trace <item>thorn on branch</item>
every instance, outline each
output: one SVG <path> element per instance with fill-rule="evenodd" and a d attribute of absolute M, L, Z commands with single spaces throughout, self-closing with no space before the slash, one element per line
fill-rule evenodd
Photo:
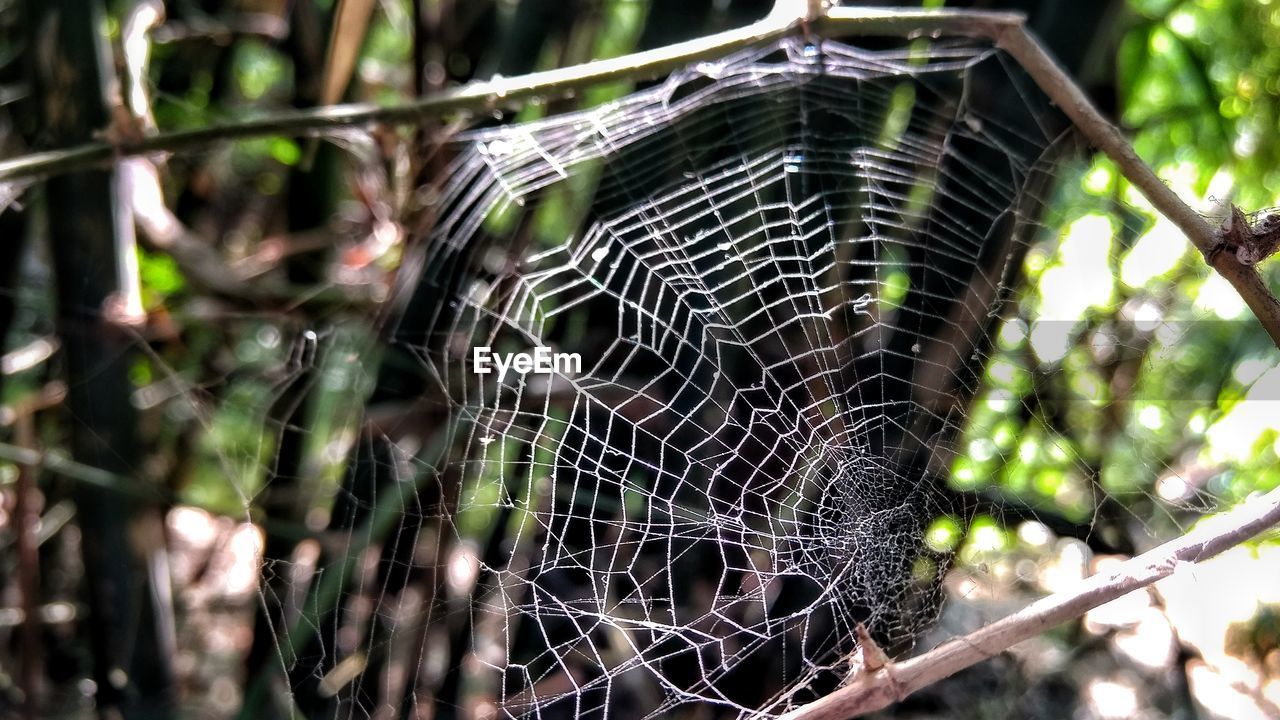
<path fill-rule="evenodd" d="M 893 661 L 872 637 L 864 624 L 860 622 L 855 625 L 855 634 L 858 647 L 850 659 L 850 669 L 845 681 L 846 685 L 884 670 L 886 679 L 892 694 L 896 701 L 901 701 L 905 696 L 893 673 Z"/>
<path fill-rule="evenodd" d="M 1238 205 L 1232 204 L 1230 214 L 1217 232 L 1218 240 L 1206 255 L 1207 262 L 1212 265 L 1223 250 L 1232 250 L 1238 262 L 1246 266 L 1255 265 L 1276 253 L 1280 246 L 1280 214 L 1270 209 L 1247 215 Z"/>

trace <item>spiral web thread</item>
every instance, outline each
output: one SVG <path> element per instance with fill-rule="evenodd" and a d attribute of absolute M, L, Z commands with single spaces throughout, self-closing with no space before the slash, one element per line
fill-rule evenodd
<path fill-rule="evenodd" d="M 457 484 L 446 530 L 472 564 L 451 580 L 452 606 L 468 616 L 464 684 L 511 717 L 656 717 L 704 702 L 732 714 L 777 713 L 831 690 L 849 670 L 857 622 L 886 644 L 906 642 L 935 616 L 948 557 L 925 546 L 924 530 L 933 517 L 961 511 L 943 490 L 953 439 L 975 388 L 995 321 L 1038 215 L 1049 151 L 1062 126 L 1011 61 L 992 47 L 944 42 L 881 45 L 876 50 L 792 39 L 677 72 L 664 83 L 599 108 L 468 133 L 461 139 L 426 255 L 422 285 L 439 308 L 423 334 L 401 333 L 440 387 L 456 431 L 441 482 Z M 520 353 L 541 346 L 582 356 L 580 373 L 475 374 L 473 347 Z"/>

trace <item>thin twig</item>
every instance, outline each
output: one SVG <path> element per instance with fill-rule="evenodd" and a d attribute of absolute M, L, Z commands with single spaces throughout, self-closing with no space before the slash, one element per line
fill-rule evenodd
<path fill-rule="evenodd" d="M 1074 588 L 1042 598 L 1021 610 L 965 636 L 948 641 L 934 649 L 861 678 L 819 700 L 788 712 L 779 720 L 844 720 L 888 707 L 904 697 L 1062 623 L 1081 616 L 1089 610 L 1170 575 L 1186 564 L 1206 560 L 1280 523 L 1280 489 L 1275 489 L 1226 513 L 1203 520 L 1199 526 L 1187 534 L 1122 563 L 1110 572 L 1093 576 Z"/>
<path fill-rule="evenodd" d="M 30 154 L 0 163 L 0 184 L 56 174 L 108 162 L 117 157 L 191 149 L 222 141 L 278 134 L 300 135 L 369 124 L 409 125 L 454 113 L 509 106 L 534 97 L 552 98 L 610 80 L 654 77 L 693 62 L 718 57 L 726 52 L 775 40 L 789 33 L 801 20 L 775 14 L 750 26 L 644 52 L 508 79 L 496 77 L 401 105 L 379 106 L 364 104 L 340 105 L 274 114 L 247 121 L 166 133 L 119 145 L 101 142 Z M 941 33 L 982 37 L 995 41 L 1022 65 L 1044 92 L 1057 103 L 1090 141 L 1115 161 L 1123 174 L 1207 256 L 1219 240 L 1217 233 L 1204 219 L 1176 196 L 1135 153 L 1120 131 L 1103 117 L 1069 77 L 1025 29 L 1021 13 L 932 10 L 889 10 L 874 8 L 831 8 L 812 25 L 825 34 L 866 35 L 882 34 L 905 35 Z M 1237 262 L 1231 253 L 1218 253 L 1213 259 L 1213 267 L 1234 286 L 1276 344 L 1280 347 L 1280 305 L 1254 269 Z"/>
<path fill-rule="evenodd" d="M 58 174 L 94 165 L 103 165 L 116 158 L 197 148 L 221 141 L 275 135 L 306 135 L 334 129 L 374 124 L 411 125 L 455 113 L 509 107 L 529 99 L 564 97 L 579 89 L 614 80 L 656 77 L 692 63 L 720 57 L 729 52 L 779 39 L 791 31 L 801 20 L 772 16 L 758 23 L 681 43 L 619 57 L 510 78 L 497 77 L 399 105 L 348 104 L 277 113 L 250 120 L 165 133 L 117 145 L 101 141 L 36 153 L 0 162 L 0 183 Z M 999 28 L 1021 23 L 1022 15 L 1014 13 L 910 10 L 901 11 L 842 9 L 831 29 L 850 34 L 903 34 L 939 32 L 956 35 L 990 36 Z"/>
<path fill-rule="evenodd" d="M 198 148 L 215 142 L 272 135 L 304 135 L 332 129 L 374 124 L 411 125 L 453 113 L 504 107 L 534 97 L 562 96 L 583 87 L 615 79 L 660 75 L 690 62 L 714 57 L 745 45 L 780 38 L 788 29 L 780 25 L 764 28 L 755 25 L 739 30 L 731 31 L 645 53 L 507 79 L 496 78 L 399 105 L 347 104 L 278 113 L 242 122 L 220 124 L 162 134 L 117 147 L 101 141 L 70 148 L 40 152 L 0 163 L 0 182 L 57 174 L 110 160 L 116 154 L 126 156 Z"/>

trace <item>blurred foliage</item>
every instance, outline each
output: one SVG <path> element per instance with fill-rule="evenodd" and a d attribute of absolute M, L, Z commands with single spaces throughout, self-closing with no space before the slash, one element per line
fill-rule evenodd
<path fill-rule="evenodd" d="M 952 481 L 960 487 L 997 489 L 1080 522 L 1108 513 L 1101 506 L 1115 500 L 1152 535 L 1161 535 L 1169 512 L 1185 521 L 1204 507 L 1223 506 L 1277 485 L 1277 416 L 1260 409 L 1280 390 L 1264 370 L 1273 364 L 1274 348 L 1229 287 L 1203 264 L 1188 242 L 1123 179 L 1109 160 L 1099 155 L 1064 172 L 1024 266 L 1029 283 L 1014 315 L 1003 326 L 987 370 L 985 390 L 975 404 Z M 1279 203 L 1280 6 L 1252 0 L 1135 1 L 1119 44 L 1117 83 L 1123 124 L 1132 130 L 1138 151 L 1179 194 L 1219 223 L 1226 216 L 1222 203 L 1233 201 L 1252 212 Z M 1222 433 L 1245 403 L 1250 420 Z M 1273 288 L 1280 276 L 1274 262 L 1261 268 Z"/>

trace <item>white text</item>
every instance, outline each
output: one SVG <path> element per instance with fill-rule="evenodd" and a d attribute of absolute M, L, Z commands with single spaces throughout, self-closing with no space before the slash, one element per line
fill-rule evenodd
<path fill-rule="evenodd" d="M 580 373 L 582 365 L 581 356 L 577 353 L 567 353 L 553 352 L 550 348 L 543 346 L 533 348 L 532 352 L 512 353 L 495 353 L 487 346 L 473 347 L 473 371 L 477 374 L 491 374 L 496 368 L 498 381 L 502 382 L 509 369 L 522 375 L 530 373 L 572 375 Z"/>

